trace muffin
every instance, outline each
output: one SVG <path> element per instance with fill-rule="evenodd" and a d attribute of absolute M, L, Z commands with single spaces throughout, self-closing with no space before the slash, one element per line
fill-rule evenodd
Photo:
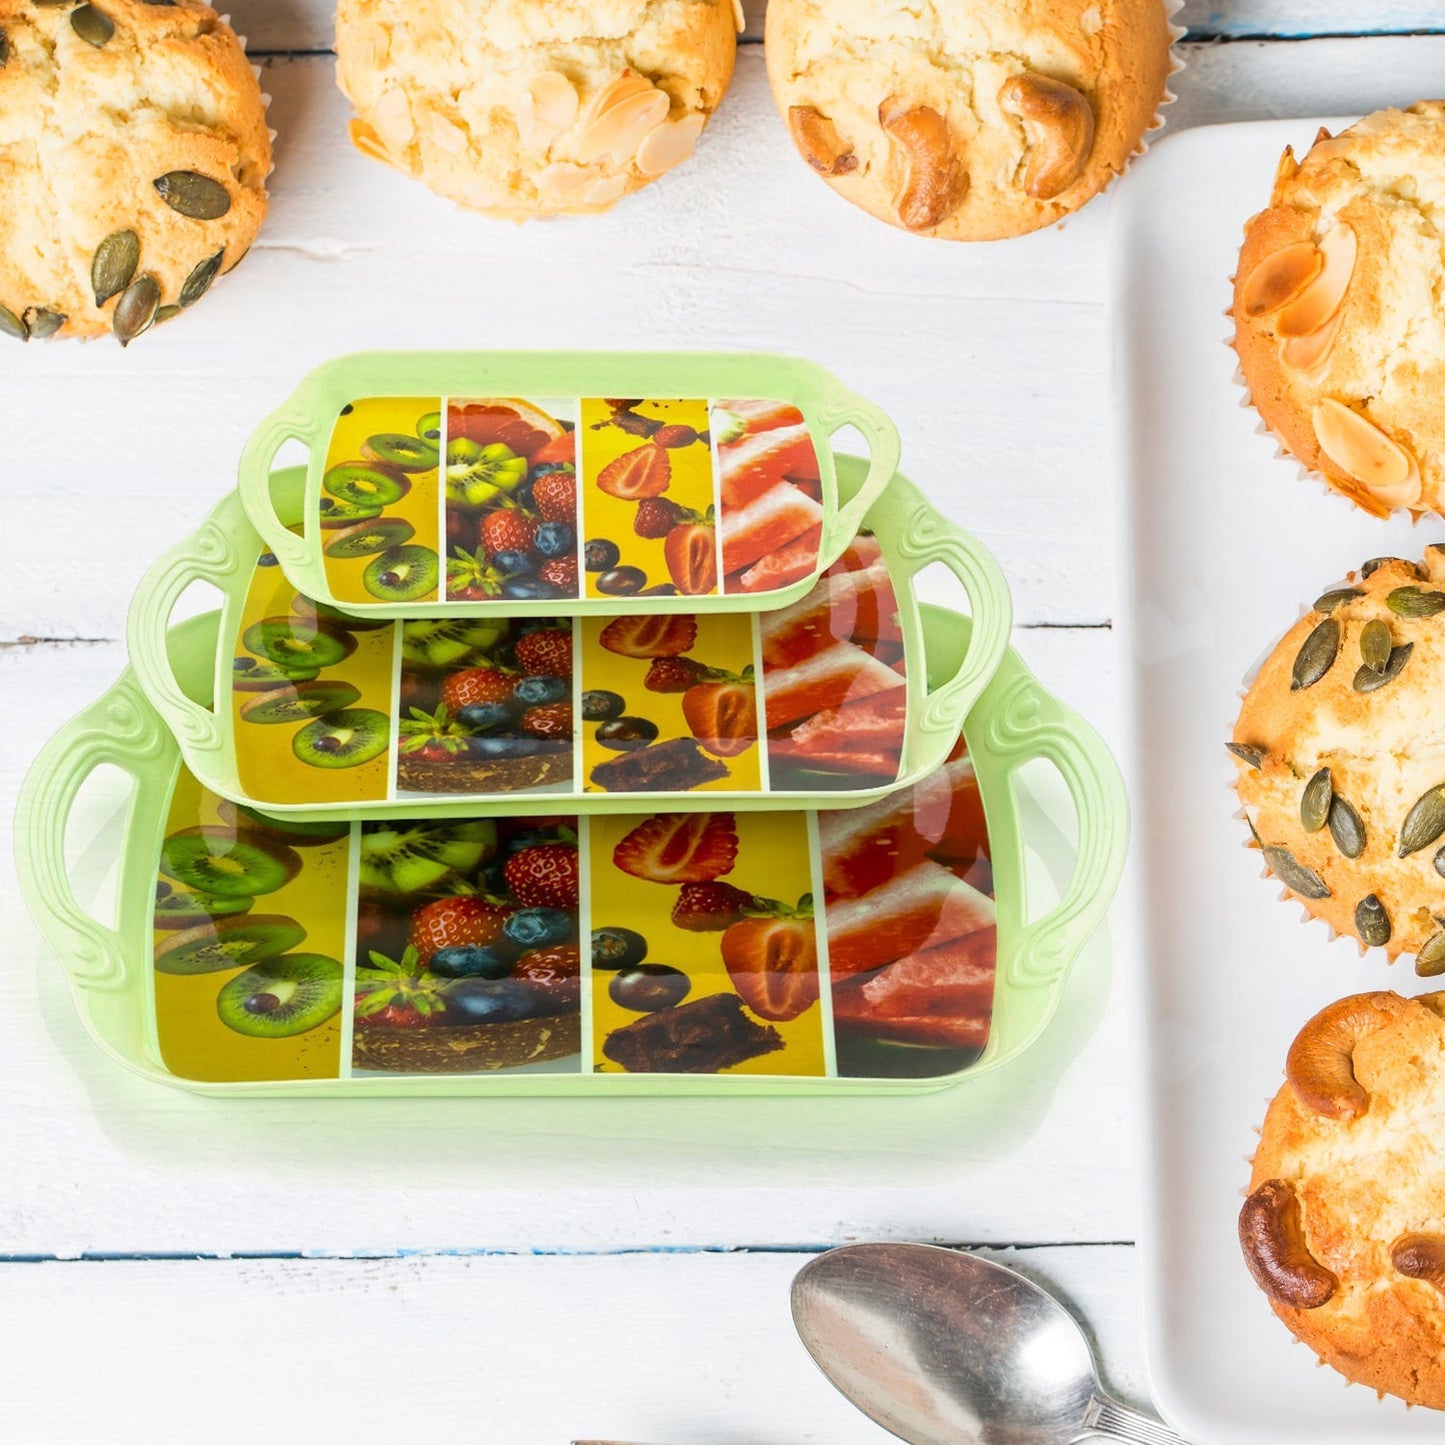
<path fill-rule="evenodd" d="M 1248 223 L 1234 285 L 1235 348 L 1250 396 L 1265 424 L 1296 459 L 1370 514 L 1441 512 L 1445 496 L 1445 415 L 1438 403 L 1445 386 L 1445 314 L 1440 305 L 1445 269 L 1438 224 L 1445 197 L 1445 101 L 1432 101 L 1371 115 L 1333 138 L 1324 130 L 1299 162 L 1287 148 L 1276 173 L 1270 206 Z"/>
<path fill-rule="evenodd" d="M 556 0 L 543 6 L 526 0 L 340 0 L 337 18 L 338 82 L 358 113 L 350 132 L 358 149 L 415 177 L 462 206 L 514 219 L 602 211 L 687 159 L 727 88 L 734 64 L 739 13 L 732 0 Z"/>
<path fill-rule="evenodd" d="M 1445 1115 L 1445 994 L 1433 993 L 1410 999 L 1382 991 L 1347 997 L 1325 1008 L 1304 1026 L 1288 1052 L 1285 1084 L 1268 1108 L 1239 1225 L 1240 1242 L 1249 1270 L 1280 1320 L 1326 1363 L 1350 1380 L 1433 1409 L 1445 1408 L 1445 1167 L 1439 1123 Z"/>
<path fill-rule="evenodd" d="M 195 301 L 244 256 L 265 217 L 272 144 L 258 81 L 233 30 L 199 0 L 103 0 L 74 7 L 27 0 L 0 0 L 0 331 L 22 340 L 58 336 L 95 337 L 112 328 L 123 344 Z"/>
<path fill-rule="evenodd" d="M 879 0 L 770 0 L 766 17 L 766 63 L 775 100 L 803 159 L 843 197 L 884 221 L 907 230 L 951 240 L 985 240 L 1018 235 L 1060 220 L 1087 202 L 1125 169 L 1166 99 L 1173 32 L 1163 0 L 971 0 L 968 4 L 919 6 Z"/>
<path fill-rule="evenodd" d="M 1429 547 L 1421 565 L 1387 557 L 1367 563 L 1347 585 L 1331 589 L 1286 633 L 1248 686 L 1229 745 L 1237 760 L 1237 793 L 1269 869 L 1312 914 L 1365 945 L 1383 947 L 1392 961 L 1403 953 L 1415 954 L 1418 974 L 1445 973 L 1445 733 L 1438 709 L 1445 678 L 1445 547 Z"/>

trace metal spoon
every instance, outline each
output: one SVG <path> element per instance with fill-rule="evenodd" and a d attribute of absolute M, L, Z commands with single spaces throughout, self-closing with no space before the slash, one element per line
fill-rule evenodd
<path fill-rule="evenodd" d="M 916 1244 L 862 1244 L 835 1249 L 808 1263 L 794 1279 L 791 1295 L 794 1324 L 805 1346 L 828 1379 L 868 1417 L 910 1445 L 1068 1445 L 1091 1436 L 1155 1445 L 1185 1445 L 1181 1438 L 1159 1422 L 1120 1404 L 1101 1392 L 1089 1344 L 1077 1322 L 1050 1294 L 1011 1270 L 974 1255 Z"/>

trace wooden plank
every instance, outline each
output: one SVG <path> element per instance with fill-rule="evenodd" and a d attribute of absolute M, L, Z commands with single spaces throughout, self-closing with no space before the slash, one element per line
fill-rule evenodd
<path fill-rule="evenodd" d="M 454 1438 L 520 1445 L 556 1445 L 578 1437 L 726 1445 L 741 1441 L 881 1445 L 892 1438 L 855 1411 L 815 1368 L 790 1325 L 787 1287 L 807 1255 L 732 1255 L 127 1263 L 0 1266 L 0 1347 L 6 1360 L 6 1432 L 16 1441 L 152 1440 L 386 1442 Z M 1003 1252 L 995 1256 L 1058 1292 L 1091 1325 L 1107 1380 L 1122 1396 L 1147 1408 L 1135 1298 L 1135 1257 L 1128 1247 Z M 72 1387 L 77 1362 L 83 1362 L 84 1389 Z"/>
<path fill-rule="evenodd" d="M 1188 27 L 1192 38 L 1201 40 L 1271 37 L 1294 39 L 1331 34 L 1393 34 L 1441 31 L 1445 24 L 1439 6 L 1427 0 L 1374 0 L 1366 6 L 1349 0 L 1186 0 L 1176 22 Z M 236 0 L 229 8 L 238 31 L 248 37 L 252 55 L 326 51 L 333 46 L 335 7 L 331 0 L 297 0 L 283 5 L 274 0 Z M 743 0 L 748 21 L 743 43 L 761 43 L 766 0 Z"/>
<path fill-rule="evenodd" d="M 205 1100 L 135 1079 L 95 1049 L 76 1019 L 59 968 L 27 919 L 14 888 L 0 895 L 0 936 L 7 938 L 7 1005 L 0 1013 L 0 1054 L 7 1062 L 6 1188 L 0 1192 L 0 1254 L 166 1251 L 199 1252 L 480 1247 L 505 1249 L 824 1244 L 862 1235 L 995 1242 L 1056 1242 L 1128 1238 L 1132 1219 L 1123 1020 L 1108 1001 L 1111 968 L 1107 936 L 1095 940 L 1074 973 L 1055 1024 L 1021 1064 L 940 1094 L 910 1100 L 634 1101 L 622 1107 L 585 1101 L 232 1101 Z M 0 817 L 11 817 L 20 774 L 49 731 L 95 695 L 123 663 L 119 646 L 0 649 L 0 695 L 26 702 L 8 710 L 6 747 L 0 750 Z M 1042 679 L 1113 732 L 1112 641 L 1107 631 L 1042 631 L 1017 637 Z M 94 873 L 108 862 L 122 798 L 113 793 L 82 804 L 70 841 Z M 1063 863 L 1055 821 L 1031 804 L 1028 828 L 1056 869 Z"/>

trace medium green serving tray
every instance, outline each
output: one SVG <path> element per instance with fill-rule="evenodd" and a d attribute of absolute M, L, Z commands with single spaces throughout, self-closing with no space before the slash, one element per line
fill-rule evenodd
<path fill-rule="evenodd" d="M 992 1017 L 984 1047 L 959 1068 L 938 1073 L 939 1052 L 893 1043 L 861 1057 L 879 1059 L 879 1076 L 840 1076 L 840 1062 L 831 1059 L 818 1077 L 755 1073 L 687 1074 L 558 1072 L 439 1074 L 357 1073 L 348 1078 L 241 1078 L 228 1081 L 183 1076 L 163 1063 L 157 1028 L 158 990 L 197 987 L 204 1006 L 194 1019 L 215 1031 L 217 983 L 239 971 L 175 977 L 196 970 L 152 965 L 158 948 L 175 960 L 177 933 L 156 932 L 157 861 L 167 835 L 174 837 L 177 790 L 196 791 L 175 740 L 130 670 L 56 735 L 37 758 L 22 789 L 16 828 L 17 864 L 24 894 L 37 925 L 66 970 L 81 1020 L 108 1055 L 146 1078 L 216 1096 L 473 1096 L 840 1095 L 926 1092 L 986 1074 L 1016 1058 L 1039 1036 L 1058 1005 L 1068 971 L 1114 897 L 1126 849 L 1127 806 L 1118 769 L 1092 728 L 1043 690 L 1011 650 L 963 730 L 986 820 L 991 886 L 997 935 Z M 81 789 L 97 768 L 120 768 L 135 784 L 116 842 L 119 904 L 113 927 L 93 917 L 73 892 L 64 854 L 67 825 Z M 1077 817 L 1077 859 L 1071 879 L 1055 906 L 1031 919 L 1021 821 L 1013 789 L 1019 771 L 1039 758 L 1051 762 L 1066 782 Z M 169 667 L 198 706 L 208 701 L 221 617 L 213 612 L 177 625 L 168 636 Z M 969 619 L 925 604 L 921 614 L 932 666 L 942 675 L 956 668 L 967 646 Z M 796 824 L 816 831 L 820 817 L 847 820 L 857 814 L 756 815 L 768 827 Z M 352 828 L 329 847 L 343 862 L 361 834 Z M 327 846 L 299 850 L 326 856 Z"/>

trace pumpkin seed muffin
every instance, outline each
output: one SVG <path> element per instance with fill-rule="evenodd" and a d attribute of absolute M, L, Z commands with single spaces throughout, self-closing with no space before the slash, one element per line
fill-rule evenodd
<path fill-rule="evenodd" d="M 215 278 L 238 264 L 266 215 L 271 144 L 259 82 L 234 31 L 200 0 L 102 0 L 76 6 L 27 0 L 0 0 L 0 332 L 25 340 L 55 336 L 95 337 L 113 329 L 124 344 L 199 299 Z"/>
<path fill-rule="evenodd" d="M 1328 590 L 1284 636 L 1247 689 L 1229 747 L 1236 757 L 1238 794 L 1269 869 L 1312 914 L 1365 945 L 1383 947 L 1391 959 L 1414 953 L 1418 974 L 1445 973 L 1445 713 L 1445 547 L 1432 546 L 1419 566 L 1400 559 L 1374 559 L 1345 585 Z"/>
<path fill-rule="evenodd" d="M 897 0 L 770 0 L 766 17 L 766 62 L 775 100 L 804 160 L 847 200 L 894 226 L 947 240 L 980 240 L 1014 236 L 1057 222 L 1087 202 L 1125 169 L 1167 97 L 1173 32 L 1163 0 L 970 0 L 966 4 L 920 6 Z"/>
<path fill-rule="evenodd" d="M 1445 414 L 1438 400 L 1445 391 L 1445 313 L 1438 302 L 1445 284 L 1445 100 L 1375 113 L 1332 138 L 1324 130 L 1300 161 L 1286 148 L 1277 171 L 1269 207 L 1248 222 L 1234 290 L 1235 347 L 1252 401 L 1267 426 L 1298 461 L 1366 511 L 1381 517 L 1400 507 L 1416 515 L 1441 511 L 1445 501 Z"/>
<path fill-rule="evenodd" d="M 1277 1315 L 1294 1334 L 1347 1379 L 1416 1404 L 1445 1410 L 1445 1146 L 1439 1124 L 1445 1116 L 1445 993 L 1426 994 L 1411 1000 L 1382 991 L 1348 997 L 1326 1007 L 1303 1027 L 1287 1054 L 1285 1083 L 1267 1110 L 1238 1227 L 1247 1266 Z"/>
<path fill-rule="evenodd" d="M 513 219 L 603 211 L 687 159 L 730 83 L 741 14 L 731 0 L 425 0 L 340 0 L 337 18 L 338 83 L 358 111 L 350 132 L 358 149 L 417 178 L 459 205 Z"/>

